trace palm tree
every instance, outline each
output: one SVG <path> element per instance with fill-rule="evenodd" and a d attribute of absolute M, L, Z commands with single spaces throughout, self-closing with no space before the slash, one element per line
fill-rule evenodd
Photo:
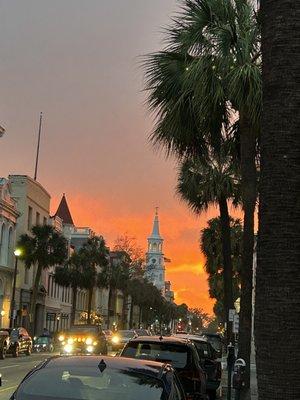
<path fill-rule="evenodd" d="M 255 336 L 257 355 L 257 372 L 259 399 L 269 400 L 274 399 L 299 399 L 300 389 L 300 382 L 297 371 L 300 367 L 300 348 L 299 344 L 300 330 L 299 316 L 300 312 L 299 282 L 300 240 L 299 230 L 300 224 L 300 159 L 299 122 L 299 58 L 300 52 L 299 31 L 300 1 L 282 2 L 261 1 L 263 21 L 262 43 L 263 59 L 263 110 L 261 144 L 261 168 L 258 247 L 258 261 L 256 277 Z"/>
<path fill-rule="evenodd" d="M 87 323 L 90 325 L 91 321 L 92 301 L 94 292 L 94 289 L 99 283 L 97 267 L 101 269 L 106 268 L 109 263 L 109 251 L 103 238 L 99 236 L 95 236 L 88 239 L 86 243 L 82 247 L 80 250 L 80 253 L 84 267 L 85 284 L 88 290 L 88 300 L 87 319 Z"/>
<path fill-rule="evenodd" d="M 72 326 L 75 322 L 76 311 L 77 305 L 77 292 L 79 288 L 83 289 L 86 288 L 86 280 L 84 276 L 84 271 L 82 259 L 80 252 L 78 253 L 73 253 L 69 260 L 64 266 L 60 266 L 56 267 L 54 277 L 55 281 L 60 285 L 66 287 L 71 287 L 72 291 L 72 303 L 71 316 L 70 321 Z"/>
<path fill-rule="evenodd" d="M 216 299 L 214 310 L 215 314 L 223 323 L 226 322 L 226 315 L 224 312 L 224 285 L 222 277 L 222 273 L 224 266 L 222 248 L 221 227 L 220 218 L 214 218 L 208 221 L 208 226 L 202 230 L 200 239 L 201 249 L 206 258 L 205 269 L 208 275 L 209 291 L 210 297 Z M 230 222 L 231 248 L 231 255 L 233 274 L 232 278 L 233 302 L 240 296 L 240 281 L 241 265 L 242 243 L 242 226 L 240 220 L 233 220 L 231 217 Z"/>
<path fill-rule="evenodd" d="M 227 325 L 227 342 L 232 341 L 232 327 L 229 318 L 229 310 L 234 308 L 233 290 L 232 287 L 233 279 L 231 249 L 231 237 L 230 218 L 228 208 L 228 202 L 230 199 L 236 204 L 239 199 L 239 180 L 235 166 L 230 153 L 228 154 L 228 147 L 226 141 L 220 145 L 219 155 L 215 156 L 213 155 L 205 160 L 187 158 L 181 165 L 178 179 L 177 192 L 188 204 L 191 209 L 197 214 L 204 212 L 211 205 L 218 205 L 219 209 L 220 217 L 221 237 L 223 266 L 222 277 L 224 282 L 223 287 L 224 320 Z"/>
<path fill-rule="evenodd" d="M 41 226 L 38 225 L 31 228 L 31 235 L 24 234 L 19 237 L 18 245 L 22 250 L 22 255 L 19 257 L 24 261 L 26 269 L 35 265 L 37 266 L 32 290 L 32 295 L 30 305 L 31 331 L 33 335 L 35 333 L 36 319 L 36 312 L 37 298 L 41 281 L 42 271 L 48 269 L 49 267 L 64 263 L 67 257 L 67 242 L 65 238 L 52 227 L 47 225 Z"/>
<path fill-rule="evenodd" d="M 250 387 L 251 320 L 252 316 L 252 273 L 254 238 L 254 216 L 256 200 L 256 154 L 261 112 L 261 68 L 260 45 L 260 26 L 257 19 L 257 15 L 250 0 L 183 0 L 182 12 L 176 18 L 166 34 L 167 45 L 165 50 L 147 57 L 144 64 L 147 78 L 146 88 L 149 92 L 148 101 L 151 109 L 156 113 L 157 121 L 154 131 L 150 137 L 153 142 L 166 148 L 168 154 L 172 153 L 180 157 L 190 155 L 205 156 L 207 142 L 216 150 L 218 149 L 223 125 L 230 125 L 235 117 L 238 118 L 236 136 L 240 143 L 241 189 L 244 214 L 243 253 L 243 267 L 241 279 L 242 292 L 241 301 L 239 345 L 239 355 L 247 361 L 246 387 Z"/>

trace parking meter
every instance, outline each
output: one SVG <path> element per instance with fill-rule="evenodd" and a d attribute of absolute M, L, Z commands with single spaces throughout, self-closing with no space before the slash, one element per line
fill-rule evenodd
<path fill-rule="evenodd" d="M 232 375 L 232 371 L 234 366 L 235 358 L 235 349 L 231 342 L 228 346 L 227 365 L 227 374 L 228 372 L 227 380 L 228 384 L 227 385 L 227 400 L 231 400 L 231 387 Z"/>
<path fill-rule="evenodd" d="M 233 381 L 233 388 L 239 390 L 243 388 L 245 384 L 245 380 L 244 377 L 245 373 L 246 363 L 242 358 L 240 358 L 236 360 L 234 364 Z"/>

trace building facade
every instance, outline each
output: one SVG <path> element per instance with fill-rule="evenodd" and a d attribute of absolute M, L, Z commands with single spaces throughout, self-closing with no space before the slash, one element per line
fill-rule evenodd
<path fill-rule="evenodd" d="M 17 219 L 19 215 L 16 205 L 16 201 L 12 197 L 10 184 L 8 180 L 4 178 L 0 178 L 0 327 L 9 327 L 9 322 L 13 281 L 14 265 L 14 254 L 16 234 L 16 229 Z"/>
<path fill-rule="evenodd" d="M 50 195 L 40 183 L 25 175 L 10 175 L 9 178 L 12 196 L 16 202 L 17 208 L 20 215 L 18 219 L 18 223 L 16 229 L 16 240 L 23 234 L 31 235 L 31 228 L 35 225 L 44 225 L 48 224 L 49 219 L 50 199 Z M 24 264 L 19 260 L 18 267 L 17 281 L 16 288 L 16 306 L 18 311 L 18 315 L 17 319 L 19 324 L 29 329 L 30 318 L 29 314 L 31 294 L 36 270 L 35 265 L 29 269 L 25 268 Z M 41 332 L 44 327 L 45 319 L 45 300 L 47 292 L 46 289 L 46 273 L 44 270 L 42 277 L 37 300 L 36 325 L 37 332 Z"/>

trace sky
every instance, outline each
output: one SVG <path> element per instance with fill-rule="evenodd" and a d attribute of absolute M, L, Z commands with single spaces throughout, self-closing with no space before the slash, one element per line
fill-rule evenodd
<path fill-rule="evenodd" d="M 153 121 L 146 108 L 143 87 L 143 72 L 140 66 L 141 56 L 162 48 L 163 30 L 178 9 L 178 2 L 174 0 L 6 0 L 0 0 L 0 124 L 6 128 L 7 133 L 0 141 L 0 176 L 11 174 L 24 174 L 33 175 L 39 113 L 44 112 L 38 180 L 52 196 L 51 209 L 55 211 L 62 193 L 66 194 L 75 222 L 79 226 L 89 226 L 104 236 L 111 247 L 119 235 L 126 234 L 137 239 L 138 244 L 146 249 L 146 239 L 151 232 L 155 206 L 159 207 L 161 232 L 165 239 L 164 252 L 171 261 L 167 266 L 167 278 L 172 281 L 177 303 L 186 302 L 189 306 L 202 308 L 211 314 L 213 302 L 208 295 L 207 278 L 203 268 L 204 260 L 199 249 L 199 236 L 208 219 L 216 215 L 216 210 L 212 209 L 197 219 L 175 195 L 177 169 L 174 160 L 166 160 L 164 154 L 153 149 L 147 138 L 153 126 Z"/>

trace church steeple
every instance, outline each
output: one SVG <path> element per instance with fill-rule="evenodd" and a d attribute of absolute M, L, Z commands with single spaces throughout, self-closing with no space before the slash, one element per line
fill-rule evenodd
<path fill-rule="evenodd" d="M 155 217 L 154 219 L 152 233 L 150 237 L 151 238 L 156 238 L 161 239 L 160 233 L 159 230 L 159 224 L 158 211 L 158 207 L 156 207 Z"/>
<path fill-rule="evenodd" d="M 146 254 L 146 270 L 145 275 L 147 279 L 151 282 L 160 290 L 164 293 L 165 281 L 165 268 L 164 264 L 163 243 L 163 239 L 161 235 L 160 236 L 159 226 L 158 207 L 156 210 L 153 225 L 152 234 L 148 238 L 148 251 Z"/>

